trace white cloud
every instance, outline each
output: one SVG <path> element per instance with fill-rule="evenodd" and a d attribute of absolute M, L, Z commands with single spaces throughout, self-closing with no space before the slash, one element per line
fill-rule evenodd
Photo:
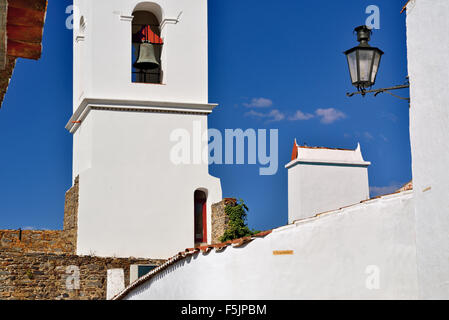
<path fill-rule="evenodd" d="M 311 119 L 315 117 L 313 114 L 308 113 L 306 114 L 299 110 L 294 114 L 295 115 L 289 117 L 288 120 L 293 121 L 298 121 L 307 120 Z"/>
<path fill-rule="evenodd" d="M 281 121 L 285 119 L 285 114 L 276 109 L 275 109 L 267 113 L 257 112 L 253 110 L 249 111 L 250 112 L 245 113 L 245 116 L 249 116 L 257 118 L 263 118 L 267 119 L 268 122 L 276 122 Z"/>
<path fill-rule="evenodd" d="M 395 114 L 387 112 L 383 112 L 381 115 L 381 117 L 388 120 L 392 122 L 397 122 L 398 118 Z"/>
<path fill-rule="evenodd" d="M 373 140 L 374 138 L 372 134 L 368 132 L 364 132 L 363 135 L 366 140 Z"/>
<path fill-rule="evenodd" d="M 285 119 L 285 115 L 283 113 L 276 109 L 274 109 L 269 113 L 269 117 L 273 118 L 272 119 L 271 121 L 280 121 Z"/>
<path fill-rule="evenodd" d="M 273 105 L 273 101 L 269 99 L 261 97 L 259 98 L 253 98 L 250 103 L 246 103 L 242 104 L 246 107 L 251 108 L 268 108 L 272 106 Z"/>
<path fill-rule="evenodd" d="M 383 140 L 385 142 L 389 142 L 389 139 L 385 136 L 382 134 L 380 134 L 380 136 Z"/>
<path fill-rule="evenodd" d="M 309 113 L 305 113 L 298 109 L 293 115 L 287 117 L 285 113 L 282 112 L 277 109 L 273 109 L 272 111 L 268 112 L 261 112 L 253 110 L 246 113 L 245 112 L 245 116 L 249 116 L 257 118 L 265 118 L 272 122 L 279 121 L 286 119 L 290 121 L 304 121 L 309 120 L 315 118 L 319 118 L 321 123 L 326 124 L 330 124 L 341 119 L 346 118 L 346 115 L 342 112 L 336 109 L 332 108 L 326 109 L 317 109 L 314 114 Z M 262 108 L 261 106 L 258 107 Z M 249 104 L 246 105 L 249 106 Z M 365 137 L 368 138 L 368 136 Z"/>
<path fill-rule="evenodd" d="M 315 113 L 317 116 L 321 118 L 321 123 L 326 124 L 330 124 L 347 117 L 344 113 L 336 109 L 332 108 L 327 108 L 329 109 L 317 109 Z"/>
<path fill-rule="evenodd" d="M 245 113 L 245 116 L 257 117 L 262 118 L 267 116 L 267 114 L 266 114 L 252 110 L 250 111 Z"/>

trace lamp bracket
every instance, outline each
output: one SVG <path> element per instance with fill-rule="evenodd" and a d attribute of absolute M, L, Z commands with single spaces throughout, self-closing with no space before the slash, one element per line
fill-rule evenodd
<path fill-rule="evenodd" d="M 372 90 L 359 89 L 361 90 L 356 92 L 351 93 L 347 93 L 347 96 L 350 97 L 360 94 L 364 96 L 368 93 L 374 93 L 374 97 L 381 93 L 387 93 L 395 97 L 400 99 L 409 101 L 410 103 L 410 98 L 402 97 L 395 95 L 389 91 L 409 88 L 410 87 L 409 83 L 404 85 L 400 85 L 386 88 L 383 88 Z"/>

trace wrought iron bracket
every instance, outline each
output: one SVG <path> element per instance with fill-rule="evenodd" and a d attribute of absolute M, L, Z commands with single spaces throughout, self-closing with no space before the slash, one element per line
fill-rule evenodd
<path fill-rule="evenodd" d="M 409 88 L 411 86 L 408 84 L 403 84 L 405 85 L 400 85 L 387 88 L 384 88 L 372 90 L 367 90 L 361 89 L 360 91 L 351 93 L 347 93 L 347 96 L 350 97 L 360 94 L 364 96 L 368 93 L 374 93 L 374 97 L 381 93 L 387 93 L 397 98 L 408 101 L 410 102 L 410 98 L 402 97 L 394 94 L 389 91 Z"/>

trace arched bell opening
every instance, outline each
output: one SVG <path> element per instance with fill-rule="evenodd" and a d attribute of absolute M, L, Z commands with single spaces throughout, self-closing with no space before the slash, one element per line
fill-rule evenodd
<path fill-rule="evenodd" d="M 207 243 L 207 193 L 202 190 L 196 190 L 194 194 L 194 241 L 196 246 Z"/>
<path fill-rule="evenodd" d="M 161 37 L 160 24 L 156 15 L 148 11 L 137 10 L 133 13 L 132 32 L 132 82 L 139 83 L 149 83 L 160 84 L 162 81 L 161 54 L 162 54 L 163 41 Z"/>

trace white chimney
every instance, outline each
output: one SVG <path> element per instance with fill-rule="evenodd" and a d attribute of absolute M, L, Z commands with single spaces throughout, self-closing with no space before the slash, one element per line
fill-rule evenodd
<path fill-rule="evenodd" d="M 371 163 L 363 160 L 359 143 L 356 150 L 334 149 L 318 147 L 298 146 L 295 140 L 292 156 L 292 161 L 286 165 L 288 172 L 288 201 L 289 223 L 314 216 L 318 214 L 358 203 L 369 198 L 368 167 Z"/>

